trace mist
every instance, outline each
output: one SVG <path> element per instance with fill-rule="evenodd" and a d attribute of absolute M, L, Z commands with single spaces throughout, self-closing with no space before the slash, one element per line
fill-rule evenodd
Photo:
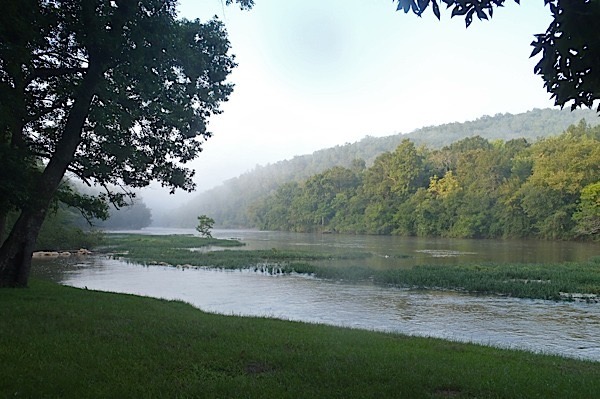
<path fill-rule="evenodd" d="M 225 23 L 237 65 L 229 80 L 236 86 L 230 99 L 221 106 L 222 113 L 211 118 L 208 128 L 214 135 L 203 144 L 203 152 L 186 166 L 195 171 L 196 192 L 192 193 L 178 192 L 173 196 L 156 184 L 142 191 L 140 196 L 152 210 L 155 223 L 159 223 L 175 209 L 188 203 L 200 194 L 253 169 L 326 148 L 357 142 L 366 136 L 383 137 L 435 125 L 472 120 L 482 116 L 509 112 L 514 114 L 537 108 L 549 108 L 553 104 L 543 86 L 543 81 L 532 72 L 537 60 L 529 58 L 532 35 L 545 31 L 552 17 L 543 3 L 508 4 L 494 14 L 493 22 L 477 21 L 467 30 L 463 20 L 446 17 L 439 21 L 431 15 L 421 18 L 395 11 L 392 2 L 358 2 L 310 0 L 260 0 L 250 12 L 241 11 L 236 7 L 223 7 L 220 1 L 199 2 L 194 0 L 181 0 L 179 8 L 180 18 L 207 20 L 215 15 Z M 442 67 L 450 63 L 454 71 L 468 71 L 467 75 L 450 79 Z"/>

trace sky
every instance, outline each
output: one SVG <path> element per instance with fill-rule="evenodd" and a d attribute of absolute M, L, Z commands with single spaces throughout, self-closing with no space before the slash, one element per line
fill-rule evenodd
<path fill-rule="evenodd" d="M 383 136 L 411 132 L 421 127 L 473 120 L 485 115 L 525 112 L 534 108 L 548 108 L 554 105 L 540 78 L 532 72 L 539 57 L 529 58 L 534 34 L 545 32 L 552 18 L 543 0 L 527 0 L 520 5 L 507 1 L 505 7 L 496 10 L 491 21 L 475 20 L 467 30 L 463 18 L 450 18 L 450 12 L 443 10 L 440 22 L 429 9 L 423 17 L 396 11 L 396 3 L 389 0 L 256 0 L 253 9 L 244 12 L 236 6 L 224 6 L 225 0 L 180 0 L 179 13 L 180 18 L 207 20 L 215 16 L 224 22 L 238 66 L 228 80 L 235 84 L 234 92 L 222 107 L 223 113 L 210 119 L 209 129 L 214 135 L 205 144 L 199 158 L 186 166 L 196 170 L 197 193 L 180 193 L 172 196 L 156 185 L 142 191 L 143 200 L 158 213 L 190 200 L 196 195 L 255 168 L 326 148 L 358 141 L 367 136 Z"/>

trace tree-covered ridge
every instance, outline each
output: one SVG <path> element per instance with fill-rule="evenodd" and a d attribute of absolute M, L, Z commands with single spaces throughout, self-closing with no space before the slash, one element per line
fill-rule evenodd
<path fill-rule="evenodd" d="M 285 184 L 268 197 L 258 201 L 251 207 L 253 219 L 261 229 L 301 231 L 325 231 L 349 233 L 388 234 L 474 238 L 533 237 L 552 239 L 597 238 L 600 224 L 600 126 L 591 127 L 582 121 L 559 136 L 543 139 L 531 144 L 524 139 L 490 141 L 478 136 L 467 138 L 440 149 L 419 148 L 411 141 L 405 140 L 392 152 L 382 153 L 368 169 L 357 162 L 353 168 L 335 167 L 314 175 L 302 182 L 292 182 Z"/>
<path fill-rule="evenodd" d="M 299 182 L 335 166 L 351 168 L 355 159 L 363 159 L 367 166 L 371 166 L 377 157 L 384 152 L 393 151 L 406 137 L 418 146 L 424 145 L 430 148 L 439 148 L 468 137 L 477 136 L 490 140 L 500 139 L 506 141 L 518 138 L 524 138 L 531 142 L 541 138 L 560 134 L 571 125 L 585 119 L 592 125 L 598 124 L 598 117 L 593 110 L 577 110 L 573 111 L 549 109 L 535 109 L 525 113 L 514 115 L 506 113 L 493 116 L 484 116 L 473 121 L 461 123 L 451 123 L 438 126 L 425 127 L 406 134 L 400 134 L 384 137 L 366 137 L 358 142 L 341 145 L 265 166 L 260 166 L 213 189 L 198 195 L 195 200 L 178 210 L 169 214 L 168 220 L 157 220 L 160 225 L 195 227 L 195 218 L 200 213 L 214 218 L 217 225 L 230 227 L 241 226 L 249 226 L 252 222 L 248 218 L 248 207 L 288 182 Z"/>

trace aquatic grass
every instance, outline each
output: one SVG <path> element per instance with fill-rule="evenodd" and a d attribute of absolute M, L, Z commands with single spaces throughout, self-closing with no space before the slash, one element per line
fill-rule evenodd
<path fill-rule="evenodd" d="M 150 235 L 123 233 L 106 233 L 105 240 L 106 247 L 118 250 L 134 248 L 196 248 L 214 246 L 226 248 L 227 247 L 241 247 L 245 245 L 241 242 L 233 239 L 226 239 L 208 238 L 189 235 Z"/>
<path fill-rule="evenodd" d="M 291 262 L 300 261 L 336 260 L 345 259 L 360 259 L 370 256 L 366 254 L 353 253 L 339 254 L 317 254 L 309 252 L 295 251 L 249 250 L 240 251 L 236 250 L 226 250 L 202 253 L 176 248 L 156 248 L 150 249 L 138 248 L 132 249 L 127 253 L 118 254 L 123 258 L 146 265 L 156 265 L 189 266 L 225 269 L 251 269 L 268 265 L 272 268 L 279 268 L 283 270 L 292 271 L 289 266 Z"/>
<path fill-rule="evenodd" d="M 0 320 L 0 397 L 47 398 L 149 398 L 153 397 L 286 398 L 372 398 L 396 397 L 417 398 L 567 398 L 593 398 L 600 392 L 600 363 L 440 340 L 269 319 L 208 314 L 182 302 L 82 290 L 33 279 L 29 289 L 0 289 L 2 312 Z"/>
<path fill-rule="evenodd" d="M 253 269 L 275 273 L 288 273 L 292 272 L 305 273 L 312 273 L 306 262 L 311 261 L 354 259 L 364 259 L 373 255 L 369 253 L 361 252 L 317 253 L 308 251 L 271 249 L 267 250 L 246 250 L 240 249 L 234 250 L 228 249 L 202 252 L 189 250 L 202 247 L 218 247 L 222 248 L 243 247 L 243 243 L 233 240 L 208 239 L 190 236 L 168 236 L 116 235 L 107 235 L 107 246 L 103 249 L 112 253 L 117 257 L 146 265 L 165 265 L 191 267 L 206 267 L 224 269 Z M 302 266 L 302 271 L 297 271 L 293 265 Z"/>
<path fill-rule="evenodd" d="M 405 288 L 455 290 L 479 294 L 503 295 L 523 298 L 555 300 L 568 300 L 577 299 L 592 302 L 600 302 L 600 267 L 596 262 L 546 264 L 476 264 L 451 266 L 447 265 L 419 266 L 386 270 L 378 270 L 366 267 L 355 266 L 343 267 L 328 267 L 324 265 L 314 266 L 310 272 L 318 278 L 342 280 L 352 282 L 371 281 L 375 284 Z"/>
<path fill-rule="evenodd" d="M 317 266 L 313 272 L 314 276 L 319 278 L 341 280 L 347 282 L 359 282 L 372 279 L 377 272 L 373 269 L 366 267 L 356 266 L 343 267 L 337 267 Z"/>
<path fill-rule="evenodd" d="M 325 279 L 342 280 L 346 282 L 372 282 L 383 285 L 424 289 L 458 290 L 472 293 L 502 295 L 524 298 L 555 300 L 573 300 L 600 301 L 600 257 L 595 257 L 586 262 L 542 264 L 522 264 L 482 263 L 458 265 L 424 265 L 405 268 L 382 270 L 361 266 L 334 267 L 327 264 L 331 260 L 358 260 L 372 257 L 372 253 L 351 251 L 327 253 L 293 250 L 272 249 L 268 250 L 245 250 L 241 242 L 233 240 L 206 239 L 192 236 L 156 236 L 109 234 L 106 239 L 108 245 L 106 249 L 126 260 L 147 265 L 167 265 L 183 267 L 200 267 L 226 269 L 248 269 L 270 274 L 302 273 Z M 221 247 L 222 250 L 201 252 L 189 250 L 203 247 Z"/>
<path fill-rule="evenodd" d="M 379 271 L 373 276 L 376 283 L 403 287 L 426 288 L 457 289 L 475 293 L 482 293 L 506 295 L 525 298 L 549 299 L 554 300 L 571 299 L 580 294 L 590 294 L 586 299 L 591 300 L 600 299 L 595 297 L 600 295 L 600 268 L 597 263 L 591 261 L 575 263 L 540 264 L 481 264 L 461 266 L 416 266 L 410 269 L 403 269 Z"/>

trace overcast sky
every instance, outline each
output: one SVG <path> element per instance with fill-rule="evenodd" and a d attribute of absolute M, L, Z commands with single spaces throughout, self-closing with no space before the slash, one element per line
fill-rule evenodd
<path fill-rule="evenodd" d="M 520 5 L 507 1 L 506 7 L 496 10 L 491 21 L 476 21 L 466 30 L 463 18 L 450 18 L 450 12 L 442 12 L 442 22 L 438 21 L 430 11 L 423 18 L 395 11 L 396 4 L 389 0 L 257 0 L 253 10 L 243 11 L 233 6 L 225 7 L 222 0 L 180 0 L 180 18 L 207 20 L 216 16 L 225 23 L 238 66 L 229 79 L 236 87 L 229 101 L 223 105 L 223 114 L 211 119 L 209 129 L 215 134 L 205 145 L 199 159 L 190 164 L 196 171 L 197 192 L 204 191 L 254 168 L 324 148 L 357 141 L 367 135 L 380 136 L 410 132 L 420 127 L 471 120 L 482 116 L 508 112 L 517 113 L 554 106 L 539 76 L 532 74 L 537 58 L 529 59 L 534 34 L 544 32 L 551 19 L 543 0 L 529 0 Z M 148 205 L 158 209 L 160 201 L 168 200 L 171 205 L 190 199 L 196 194 L 168 198 L 158 187 L 144 190 L 143 197 Z"/>

